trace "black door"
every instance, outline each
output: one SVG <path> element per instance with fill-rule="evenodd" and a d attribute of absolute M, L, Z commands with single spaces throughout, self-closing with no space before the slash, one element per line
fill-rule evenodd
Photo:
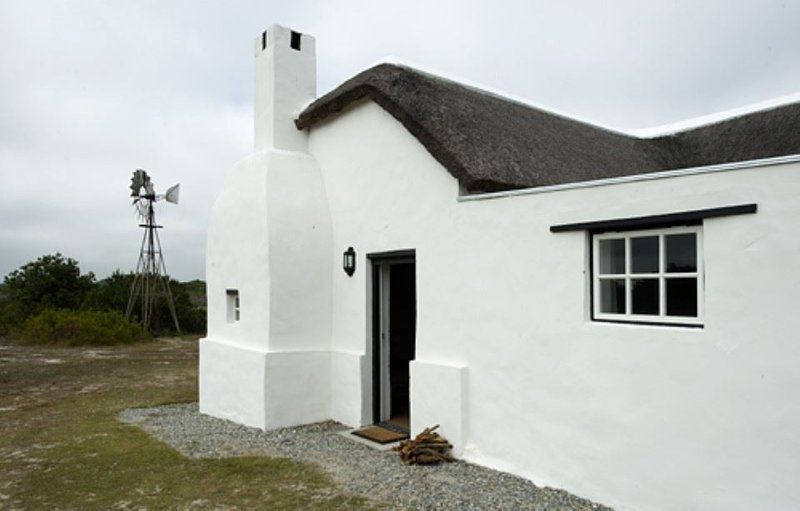
<path fill-rule="evenodd" d="M 415 267 L 414 262 L 390 265 L 390 282 L 389 319 L 390 343 L 389 355 L 390 415 L 389 421 L 405 427 L 409 427 L 410 396 L 409 392 L 410 370 L 410 362 L 414 359 L 415 343 L 416 319 Z"/>

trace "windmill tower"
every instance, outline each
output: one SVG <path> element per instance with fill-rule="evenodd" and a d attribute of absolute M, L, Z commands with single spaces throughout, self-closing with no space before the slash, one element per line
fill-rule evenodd
<path fill-rule="evenodd" d="M 157 225 L 155 220 L 154 203 L 163 200 L 177 205 L 179 198 L 179 184 L 170 187 L 164 195 L 157 195 L 153 184 L 146 171 L 139 169 L 134 171 L 131 180 L 131 196 L 140 220 L 139 226 L 144 230 L 137 266 L 130 292 L 126 312 L 126 318 L 130 319 L 136 304 L 140 304 L 140 320 L 143 327 L 149 331 L 152 327 L 159 299 L 166 299 L 172 320 L 176 329 L 180 334 L 180 328 L 170 287 L 158 232 L 163 226 Z"/>

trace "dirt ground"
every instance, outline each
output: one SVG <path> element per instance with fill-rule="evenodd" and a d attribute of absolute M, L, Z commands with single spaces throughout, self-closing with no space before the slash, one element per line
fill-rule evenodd
<path fill-rule="evenodd" d="M 187 458 L 132 426 L 119 423 L 114 416 L 125 408 L 196 401 L 197 340 L 167 339 L 126 347 L 100 348 L 66 348 L 17 346 L 0 339 L 0 509 L 357 509 L 384 507 L 343 492 L 316 466 L 279 458 L 245 457 L 216 460 Z"/>

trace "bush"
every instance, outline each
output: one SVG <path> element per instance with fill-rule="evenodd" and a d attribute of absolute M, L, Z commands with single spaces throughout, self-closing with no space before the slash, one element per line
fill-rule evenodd
<path fill-rule="evenodd" d="M 27 319 L 23 324 L 16 336 L 22 341 L 31 344 L 44 344 L 55 343 L 70 346 L 129 344 L 149 338 L 148 334 L 138 325 L 127 320 L 122 313 L 114 311 L 68 310 L 45 309 L 37 315 Z"/>
<path fill-rule="evenodd" d="M 95 278 L 93 273 L 81 274 L 78 262 L 71 258 L 66 258 L 59 253 L 52 255 L 46 255 L 24 265 L 6 276 L 4 280 L 2 297 L 3 301 L 17 304 L 27 318 L 47 308 L 58 309 L 77 309 L 83 302 L 87 294 L 94 286 Z"/>
<path fill-rule="evenodd" d="M 124 313 L 126 309 L 129 297 L 131 285 L 133 283 L 134 273 L 123 273 L 118 269 L 109 276 L 96 282 L 94 286 L 87 294 L 81 306 L 82 309 L 101 310 L 114 310 Z"/>
<path fill-rule="evenodd" d="M 77 261 L 57 253 L 52 255 L 46 255 L 24 265 L 7 275 L 0 284 L 0 336 L 18 334 L 35 324 L 39 328 L 44 328 L 43 323 L 35 321 L 28 325 L 27 320 L 48 309 L 52 311 L 77 310 L 125 313 L 134 274 L 118 271 L 97 282 L 93 273 L 82 274 Z M 182 283 L 169 278 L 169 283 L 182 333 L 201 334 L 206 331 L 205 283 L 199 280 Z M 175 331 L 167 300 L 163 297 L 158 300 L 150 325 L 151 333 L 155 335 L 174 335 Z M 141 301 L 136 301 L 131 312 L 131 320 L 138 321 L 141 317 Z M 55 320 L 52 312 L 42 316 Z M 100 321 L 99 316 L 90 321 Z"/>
<path fill-rule="evenodd" d="M 206 329 L 205 304 L 205 284 L 201 281 L 193 281 L 186 283 L 182 283 L 170 278 L 169 283 L 173 296 L 177 316 L 183 333 L 202 334 Z M 129 297 L 130 290 L 134 277 L 134 273 L 123 273 L 117 270 L 108 277 L 97 282 L 87 295 L 82 305 L 83 309 L 125 312 Z M 167 301 L 162 297 L 158 302 L 151 326 L 154 333 L 158 335 L 170 335 L 175 333 Z M 138 300 L 134 305 L 132 312 L 132 318 L 137 319 L 141 317 L 141 304 Z"/>
<path fill-rule="evenodd" d="M 0 337 L 8 334 L 17 328 L 23 323 L 27 316 L 24 306 L 18 303 L 0 297 Z"/>

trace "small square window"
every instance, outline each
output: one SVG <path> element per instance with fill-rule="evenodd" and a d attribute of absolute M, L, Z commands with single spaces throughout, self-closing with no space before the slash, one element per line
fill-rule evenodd
<path fill-rule="evenodd" d="M 702 286 L 703 281 L 701 261 L 701 226 L 687 226 L 654 230 L 606 233 L 594 235 L 592 245 L 593 255 L 593 318 L 600 320 L 617 320 L 633 322 L 685 324 L 701 324 Z"/>
<path fill-rule="evenodd" d="M 240 301 L 239 294 L 238 290 L 230 290 L 230 289 L 226 291 L 227 311 L 227 320 L 229 323 L 238 322 L 240 319 Z"/>

